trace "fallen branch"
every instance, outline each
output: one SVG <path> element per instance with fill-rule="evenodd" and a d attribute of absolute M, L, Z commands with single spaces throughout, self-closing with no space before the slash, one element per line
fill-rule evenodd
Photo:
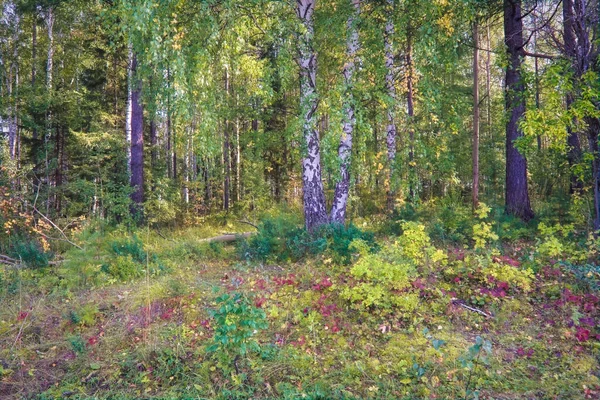
<path fill-rule="evenodd" d="M 60 229 L 57 225 L 46 216 L 42 213 L 34 206 L 32 206 L 32 209 L 37 213 L 57 230 L 59 231 L 64 238 L 64 242 L 65 241 L 77 248 L 81 250 L 83 250 L 83 248 L 70 240 L 64 232 L 64 231 Z"/>
<path fill-rule="evenodd" d="M 156 233 L 162 238 L 166 240 L 170 241 L 174 243 L 176 243 L 178 242 L 170 238 L 165 237 L 158 229 L 156 229 Z"/>
<path fill-rule="evenodd" d="M 239 239 L 242 239 L 247 238 L 255 234 L 255 232 L 243 232 L 245 233 L 233 234 L 226 234 L 209 238 L 201 239 L 200 238 L 199 242 L 233 242 Z"/>
<path fill-rule="evenodd" d="M 453 300 L 452 303 L 468 310 L 471 311 L 478 313 L 488 318 L 493 318 L 493 315 L 487 313 L 481 310 L 474 307 L 469 306 L 457 300 Z"/>
<path fill-rule="evenodd" d="M 259 229 L 258 226 L 250 222 L 243 220 L 238 220 L 237 222 L 249 225 L 257 229 L 257 230 Z"/>
<path fill-rule="evenodd" d="M 0 253 L 0 264 L 3 264 L 13 266 L 18 265 L 20 262 L 17 260 L 12 258 L 5 255 L 1 255 Z"/>

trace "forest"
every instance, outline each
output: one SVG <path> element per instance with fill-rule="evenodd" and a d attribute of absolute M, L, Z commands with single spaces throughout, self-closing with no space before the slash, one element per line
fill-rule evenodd
<path fill-rule="evenodd" d="M 600 399 L 600 9 L 599 0 L 0 0 L 0 399 Z"/>

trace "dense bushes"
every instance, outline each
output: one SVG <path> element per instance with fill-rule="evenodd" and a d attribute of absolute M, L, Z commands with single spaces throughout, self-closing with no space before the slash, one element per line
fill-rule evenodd
<path fill-rule="evenodd" d="M 278 217 L 265 219 L 259 226 L 258 234 L 245 241 L 239 241 L 238 250 L 241 257 L 247 260 L 267 261 L 271 260 L 279 262 L 288 261 L 297 261 L 308 255 L 324 255 L 331 258 L 336 264 L 348 264 L 351 260 L 351 253 L 350 244 L 355 240 L 360 239 L 367 243 L 372 251 L 377 247 L 372 233 L 363 231 L 351 224 L 347 227 L 336 224 L 325 225 L 312 232 L 298 226 L 288 219 Z"/>

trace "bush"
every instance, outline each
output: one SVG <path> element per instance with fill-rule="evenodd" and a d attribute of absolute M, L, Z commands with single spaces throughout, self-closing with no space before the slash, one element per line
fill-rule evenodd
<path fill-rule="evenodd" d="M 378 254 L 369 254 L 362 241 L 355 241 L 350 248 L 361 252 L 361 258 L 350 270 L 351 276 L 356 279 L 355 283 L 344 289 L 341 293 L 342 297 L 355 304 L 357 308 L 376 308 L 386 311 L 396 310 L 406 316 L 417 308 L 419 301 L 418 292 L 413 288 L 412 283 L 418 275 L 417 270 L 424 267 L 431 267 L 431 263 L 440 266 L 446 264 L 446 257 L 444 252 L 433 247 L 423 225 L 412 222 L 406 222 L 401 225 L 404 232 L 395 243 L 383 249 Z"/>
<path fill-rule="evenodd" d="M 142 266 L 133 259 L 131 255 L 124 256 L 117 256 L 114 260 L 107 264 L 102 265 L 101 270 L 105 273 L 121 281 L 125 281 L 141 276 L 143 271 Z"/>
<path fill-rule="evenodd" d="M 147 253 L 144 251 L 143 244 L 139 238 L 134 234 L 131 239 L 127 239 L 122 241 L 115 241 L 111 243 L 111 248 L 114 253 L 118 256 L 131 256 L 134 261 L 138 262 L 143 264 L 147 262 Z"/>
<path fill-rule="evenodd" d="M 351 260 L 350 244 L 355 240 L 359 239 L 368 243 L 371 249 L 375 250 L 377 246 L 372 233 L 363 231 L 351 224 L 347 227 L 339 224 L 332 224 L 324 225 L 312 232 L 299 227 L 290 221 L 282 218 L 264 220 L 259 227 L 258 234 L 245 241 L 241 241 L 238 245 L 238 252 L 243 259 L 262 261 L 273 260 L 277 262 L 290 261 L 297 261 L 308 255 L 314 256 L 321 254 L 331 258 L 336 264 L 349 264 Z"/>
<path fill-rule="evenodd" d="M 47 252 L 36 242 L 29 240 L 15 240 L 11 247 L 10 256 L 21 261 L 30 268 L 43 268 L 48 266 L 49 262 L 52 257 L 51 253 Z"/>

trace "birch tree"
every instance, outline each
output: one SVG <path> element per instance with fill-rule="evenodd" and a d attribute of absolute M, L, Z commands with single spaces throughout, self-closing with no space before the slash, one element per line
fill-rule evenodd
<path fill-rule="evenodd" d="M 300 110 L 302 121 L 302 131 L 306 147 L 302 163 L 303 203 L 306 229 L 312 230 L 320 225 L 326 224 L 328 220 L 324 190 L 322 180 L 320 146 L 316 115 L 318 104 L 318 97 L 316 85 L 316 74 L 317 70 L 316 55 L 313 46 L 314 35 L 313 16 L 315 8 L 316 0 L 297 0 L 296 9 L 297 16 L 300 20 L 302 30 L 299 34 L 298 41 L 300 76 Z"/>
<path fill-rule="evenodd" d="M 360 12 L 360 0 L 352 0 L 353 12 L 348 18 L 347 27 L 347 37 L 346 56 L 347 60 L 344 66 L 343 74 L 344 78 L 345 98 L 343 107 L 344 119 L 342 128 L 343 132 L 338 149 L 338 155 L 340 163 L 340 178 L 336 185 L 331 214 L 331 222 L 344 224 L 349 194 L 350 178 L 350 160 L 352 149 L 352 145 L 353 135 L 356 123 L 355 110 L 355 101 L 353 97 L 354 77 L 357 59 L 357 53 L 359 49 L 359 41 L 357 25 Z"/>

